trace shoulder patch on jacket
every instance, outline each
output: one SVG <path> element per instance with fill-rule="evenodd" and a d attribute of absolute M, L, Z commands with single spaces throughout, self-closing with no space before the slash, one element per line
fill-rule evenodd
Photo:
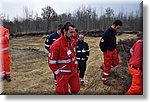
<path fill-rule="evenodd" d="M 101 39 L 101 42 L 104 42 L 104 39 Z"/>
<path fill-rule="evenodd" d="M 46 42 L 49 42 L 49 39 L 46 39 Z"/>

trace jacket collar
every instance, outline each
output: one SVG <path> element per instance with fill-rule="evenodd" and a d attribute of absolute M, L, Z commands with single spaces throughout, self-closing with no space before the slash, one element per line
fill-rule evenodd
<path fill-rule="evenodd" d="M 57 32 L 57 30 L 55 33 L 57 37 L 61 37 L 60 36 Z"/>
<path fill-rule="evenodd" d="M 112 30 L 114 29 L 110 26 L 110 28 L 109 29 L 114 32 L 116 30 Z"/>
<path fill-rule="evenodd" d="M 85 41 L 82 41 L 78 40 L 79 43 L 83 43 Z"/>
<path fill-rule="evenodd" d="M 116 36 L 117 32 L 110 26 L 109 30 L 112 31 Z"/>
<path fill-rule="evenodd" d="M 72 40 L 70 41 L 63 36 L 65 35 L 61 35 L 61 39 L 66 43 L 73 41 Z"/>

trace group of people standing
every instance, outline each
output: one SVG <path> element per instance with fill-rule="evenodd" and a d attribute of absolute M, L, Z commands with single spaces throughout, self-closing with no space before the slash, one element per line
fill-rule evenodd
<path fill-rule="evenodd" d="M 76 94 L 78 93 L 80 89 L 80 85 L 84 85 L 84 76 L 86 68 L 86 61 L 88 60 L 89 52 L 89 48 L 87 43 L 85 42 L 84 41 L 84 35 L 80 34 L 78 34 L 78 30 L 76 29 L 74 25 L 69 22 L 67 22 L 64 26 L 60 25 L 57 27 L 62 29 L 59 29 L 55 32 L 47 37 L 45 41 L 45 45 L 46 49 L 48 46 L 46 45 L 49 45 L 50 46 L 48 51 L 49 51 L 48 63 L 50 68 L 53 72 L 56 86 L 56 93 L 59 94 Z M 61 32 L 61 35 L 57 34 L 58 30 L 62 31 Z M 51 43 L 49 43 L 53 40 L 50 39 L 54 39 L 57 40 Z M 55 38 L 53 37 L 57 35 L 59 35 L 59 38 L 55 37 Z M 80 75 L 77 73 L 80 72 Z M 68 89 L 70 86 L 70 90 Z"/>
<path fill-rule="evenodd" d="M 88 45 L 84 40 L 84 35 L 82 34 L 78 34 L 78 31 L 74 25 L 69 22 L 67 22 L 64 26 L 58 27 L 61 33 L 56 35 L 59 35 L 59 40 L 57 36 L 54 38 L 56 41 L 52 44 L 53 43 L 50 44 L 48 61 L 50 69 L 53 71 L 55 77 L 56 89 L 56 93 L 59 94 L 76 94 L 79 92 L 81 84 L 83 87 L 84 85 L 84 77 L 86 69 L 86 62 L 88 59 L 90 50 Z M 119 20 L 115 20 L 112 25 L 105 31 L 100 40 L 99 46 L 104 56 L 104 64 L 100 67 L 103 71 L 101 76 L 103 84 L 108 86 L 112 85 L 111 81 L 109 78 L 110 71 L 111 69 L 119 64 L 119 60 L 118 53 L 116 49 L 116 38 L 117 30 L 121 28 L 123 22 Z M 138 46 L 137 48 L 133 47 L 131 48 L 132 50 L 131 52 L 132 56 L 129 63 L 128 67 L 130 72 L 132 76 L 132 83 L 130 88 L 126 94 L 143 94 L 142 72 L 142 65 L 143 61 L 142 50 L 143 45 L 142 44 L 142 40 L 138 40 L 137 43 L 141 43 L 133 46 L 139 45 Z M 56 32 L 47 37 L 48 40 L 44 41 L 46 42 L 51 40 Z M 134 70 L 135 71 L 136 71 L 140 74 L 135 74 Z M 44 46 L 47 47 L 47 45 Z"/>
<path fill-rule="evenodd" d="M 62 24 L 58 25 L 58 27 L 57 31 L 51 34 L 46 38 L 45 43 L 45 47 L 49 53 L 48 58 L 48 64 L 54 75 L 55 82 L 56 86 L 56 94 L 77 94 L 80 90 L 80 86 L 85 86 L 84 77 L 86 69 L 86 63 L 88 59 L 90 52 L 88 44 L 84 41 L 84 35 L 79 33 L 77 28 L 76 28 L 74 24 L 67 22 L 66 24 L 62 25 Z M 109 78 L 110 71 L 111 69 L 119 64 L 119 60 L 118 53 L 116 49 L 116 38 L 117 30 L 121 28 L 122 24 L 123 23 L 119 20 L 115 20 L 112 25 L 105 31 L 100 40 L 99 46 L 104 56 L 104 62 L 101 67 L 103 71 L 101 76 L 103 84 L 109 86 L 111 85 L 111 81 Z M 143 65 L 143 39 L 139 39 L 133 46 L 130 51 L 130 52 L 132 56 L 129 61 L 128 69 L 132 76 L 132 82 L 131 86 L 127 92 L 126 94 L 143 94 L 143 79 L 142 75 Z M 11 81 L 10 74 L 10 67 L 9 46 L 9 30 L 1 26 L 0 27 L 0 35 L 1 39 L 0 44 L 1 44 L 0 51 L 1 56 L 0 73 L 1 79 L 5 80 L 5 78 L 8 82 Z"/>
<path fill-rule="evenodd" d="M 109 77 L 111 68 L 112 68 L 118 65 L 119 64 L 119 60 L 118 53 L 116 49 L 116 36 L 117 32 L 116 31 L 122 26 L 122 22 L 120 20 L 116 20 L 104 33 L 102 36 L 101 40 L 100 41 L 100 45 L 99 43 L 100 48 L 103 53 L 104 57 L 104 63 L 101 67 L 102 70 L 103 68 L 102 79 L 102 80 L 104 84 L 109 86 L 112 85 L 111 81 Z M 143 79 L 142 75 L 143 65 L 143 36 L 141 36 L 141 37 L 133 46 L 130 50 L 131 56 L 130 61 L 129 59 L 128 69 L 132 77 L 132 81 L 131 85 L 129 89 L 126 93 L 126 94 L 130 95 L 143 94 Z"/>

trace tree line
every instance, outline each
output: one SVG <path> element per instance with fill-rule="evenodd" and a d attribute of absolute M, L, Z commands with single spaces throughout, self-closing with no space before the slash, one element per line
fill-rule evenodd
<path fill-rule="evenodd" d="M 57 14 L 51 6 L 47 6 L 43 8 L 42 9 L 41 17 L 37 14 L 39 13 L 34 14 L 33 11 L 29 11 L 28 8 L 24 8 L 23 10 L 24 14 L 24 17 L 14 17 L 14 20 L 12 21 L 9 20 L 9 18 L 3 17 L 0 15 L 1 16 L 4 27 L 8 28 L 12 34 L 15 33 L 20 33 L 25 32 L 23 33 L 34 32 L 40 32 L 45 31 L 50 33 L 51 32 L 56 30 L 58 24 L 63 24 L 68 21 L 71 22 L 76 25 L 76 27 L 80 30 L 78 31 L 83 31 L 98 30 L 102 31 L 109 27 L 112 23 L 114 20 L 119 19 L 123 21 L 123 25 L 122 30 L 127 31 L 143 31 L 142 24 L 141 24 L 143 20 L 142 17 L 143 17 L 139 12 L 139 11 L 132 12 L 129 14 L 123 12 L 125 11 L 121 11 L 117 14 L 115 14 L 113 9 L 111 8 L 106 8 L 104 14 L 101 15 L 97 14 L 95 9 L 88 7 L 81 7 L 76 10 L 72 13 L 69 13 Z"/>

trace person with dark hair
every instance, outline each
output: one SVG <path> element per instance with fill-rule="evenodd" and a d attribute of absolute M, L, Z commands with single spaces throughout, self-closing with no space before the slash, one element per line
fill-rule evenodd
<path fill-rule="evenodd" d="M 78 33 L 78 29 L 76 28 L 75 27 L 75 32 L 73 36 L 72 35 L 72 39 L 74 43 L 75 48 L 76 48 L 76 43 L 78 39 L 78 35 L 79 37 Z M 73 49 L 75 50 L 77 49 Z"/>
<path fill-rule="evenodd" d="M 86 85 L 84 83 L 84 77 L 86 69 L 86 63 L 88 59 L 89 55 L 89 48 L 88 44 L 84 41 L 84 35 L 83 34 L 79 34 L 79 36 L 78 40 L 76 44 L 76 55 L 78 63 L 79 72 L 80 78 L 80 85 L 82 86 Z"/>
<path fill-rule="evenodd" d="M 59 24 L 56 32 L 52 33 L 48 36 L 47 37 L 45 41 L 45 47 L 48 52 L 49 52 L 50 48 L 50 47 L 53 43 L 55 41 L 59 38 L 60 38 L 61 34 L 61 30 L 63 27 L 63 25 L 61 24 Z M 55 83 L 55 85 L 57 85 L 56 78 L 55 72 L 54 74 L 53 72 Z"/>
<path fill-rule="evenodd" d="M 110 86 L 111 85 L 111 81 L 109 79 L 109 75 L 111 68 L 117 66 L 119 64 L 119 60 L 118 55 L 116 48 L 116 36 L 117 32 L 116 31 L 122 26 L 122 22 L 120 20 L 116 20 L 104 33 L 102 36 L 102 38 L 100 40 L 99 46 L 102 52 L 103 52 L 104 58 L 104 63 L 101 67 L 102 70 L 103 68 L 102 78 L 103 84 Z"/>
<path fill-rule="evenodd" d="M 73 36 L 74 41 L 75 39 L 75 44 L 77 42 L 78 38 L 79 35 L 77 34 L 79 33 L 77 27 L 75 30 L 75 34 Z"/>
<path fill-rule="evenodd" d="M 61 31 L 62 34 L 64 34 L 64 29 L 67 30 L 68 30 L 68 25 L 72 24 L 70 22 L 66 22 L 62 28 Z"/>
<path fill-rule="evenodd" d="M 74 49 L 75 49 L 73 45 L 74 45 L 72 39 L 73 34 L 74 36 L 75 30 L 75 26 L 73 24 L 69 23 L 70 24 L 65 24 L 62 30 L 63 31 L 61 37 L 50 46 L 50 51 L 48 59 L 48 63 L 50 68 L 56 75 L 57 84 L 56 89 L 56 94 L 62 94 L 60 95 L 69 94 L 77 94 L 79 92 L 80 88 L 80 84 L 78 72 L 78 67 L 77 69 L 78 64 L 76 58 L 76 53 Z M 69 91 L 70 89 L 70 93 Z"/>
<path fill-rule="evenodd" d="M 53 42 L 57 40 L 61 35 L 61 30 L 63 26 L 62 24 L 59 24 L 56 32 L 52 33 L 48 36 L 47 37 L 45 41 L 45 47 L 48 52 L 49 52 L 49 49 Z"/>
<path fill-rule="evenodd" d="M 117 20 L 113 22 L 113 25 L 117 26 L 119 26 L 117 25 L 122 26 L 122 21 L 118 20 Z M 119 29 L 121 27 L 116 28 Z"/>

